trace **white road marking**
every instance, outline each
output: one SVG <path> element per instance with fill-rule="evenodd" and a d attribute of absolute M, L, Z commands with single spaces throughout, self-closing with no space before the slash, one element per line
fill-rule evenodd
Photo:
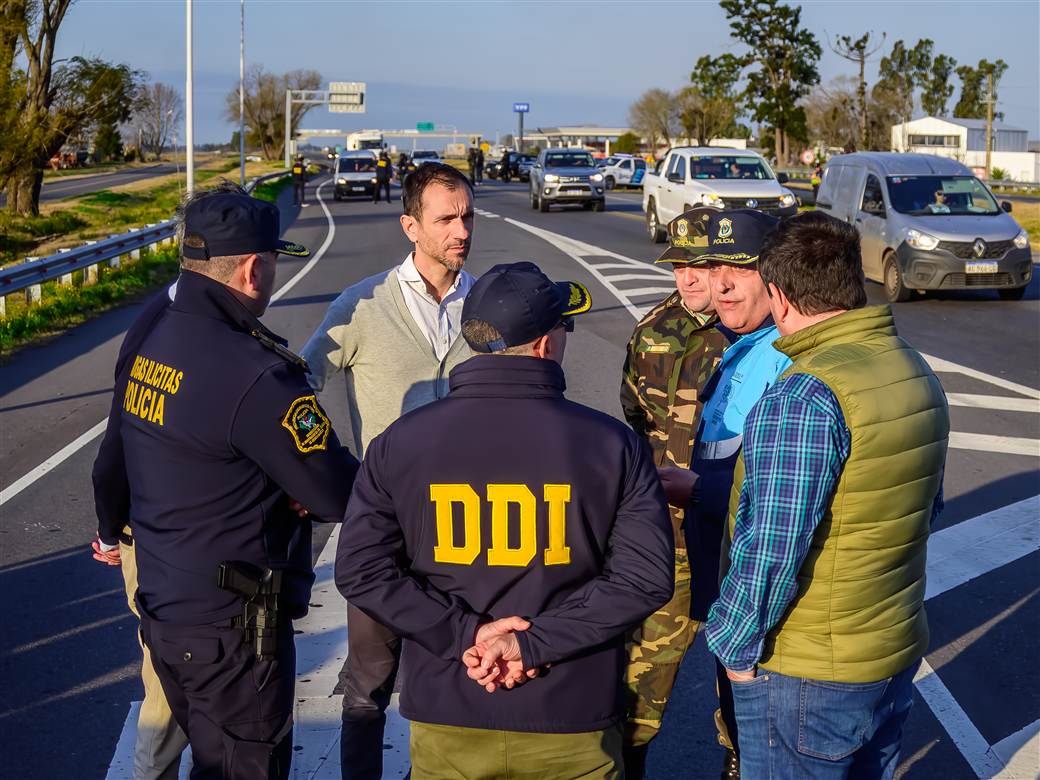
<path fill-rule="evenodd" d="M 1034 413 L 1040 413 L 1040 400 L 1017 398 L 989 395 L 961 393 L 946 393 L 949 406 L 954 406 L 1003 411 Z"/>
<path fill-rule="evenodd" d="M 995 776 L 1000 779 L 1017 780 L 1024 778 L 1036 778 L 1040 772 L 1040 720 L 1037 720 L 1003 740 L 992 746 L 992 752 L 1004 766 L 1003 770 Z"/>
<path fill-rule="evenodd" d="M 989 374 L 936 357 L 922 353 L 922 355 L 935 372 L 957 373 L 1015 392 L 1030 398 L 1040 400 L 1040 390 Z"/>
<path fill-rule="evenodd" d="M 1020 437 L 1014 437 L 951 431 L 949 441 L 950 448 L 978 451 L 1030 456 L 1040 456 L 1040 440 L 1036 439 Z"/>
<path fill-rule="evenodd" d="M 0 491 L 0 506 L 40 479 L 103 433 L 107 424 L 107 416 L 66 446 L 46 459 L 39 465 Z M 328 232 L 324 242 L 314 255 L 287 283 L 272 295 L 272 302 L 277 301 L 293 288 L 318 262 L 332 243 L 335 233 L 335 225 L 328 208 L 321 196 L 321 189 L 329 183 L 330 179 L 317 186 L 316 195 L 328 221 Z"/>

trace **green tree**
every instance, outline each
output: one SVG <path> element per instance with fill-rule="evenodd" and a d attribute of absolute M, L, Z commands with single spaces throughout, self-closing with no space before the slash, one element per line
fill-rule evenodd
<path fill-rule="evenodd" d="M 245 81 L 245 99 L 244 103 L 246 123 L 250 129 L 247 138 L 247 144 L 259 147 L 265 159 L 274 160 L 284 156 L 285 142 L 285 99 L 287 90 L 317 90 L 321 88 L 322 80 L 321 74 L 314 70 L 297 69 L 281 75 L 269 73 L 260 64 L 256 64 L 248 71 Z M 226 113 L 228 120 L 237 124 L 239 119 L 239 91 L 237 87 L 226 96 Z M 295 102 L 291 108 L 291 123 L 293 128 L 298 128 L 301 120 L 315 106 Z"/>
<path fill-rule="evenodd" d="M 720 4 L 730 22 L 731 35 L 745 45 L 749 51 L 739 59 L 744 67 L 758 66 L 747 74 L 747 86 L 744 93 L 751 107 L 752 119 L 768 123 L 774 130 L 774 145 L 778 166 L 785 166 L 790 157 L 792 141 L 806 137 L 806 117 L 799 101 L 819 80 L 817 64 L 821 55 L 821 47 L 813 34 L 800 26 L 801 8 L 782 4 L 777 0 L 721 0 Z"/>
<path fill-rule="evenodd" d="M 736 88 L 743 66 L 742 61 L 729 53 L 719 57 L 701 56 L 690 76 L 691 85 L 679 91 L 675 98 L 679 110 L 678 119 L 686 136 L 691 139 L 696 138 L 699 144 L 706 145 L 714 138 L 735 135 L 741 108 Z"/>
<path fill-rule="evenodd" d="M 95 158 L 100 161 L 106 161 L 116 160 L 122 157 L 123 147 L 118 128 L 114 123 L 105 122 L 97 128 L 94 141 Z"/>
<path fill-rule="evenodd" d="M 639 151 L 641 144 L 640 138 L 636 134 L 629 131 L 620 135 L 612 145 L 612 151 L 620 153 L 626 153 L 633 154 Z"/>
<path fill-rule="evenodd" d="M 835 36 L 835 42 L 831 47 L 834 52 L 845 59 L 857 63 L 858 67 L 858 77 L 855 107 L 858 123 L 857 141 L 861 148 L 866 148 L 868 141 L 868 125 L 865 65 L 869 58 L 882 47 L 885 36 L 882 32 L 881 41 L 871 47 L 871 33 L 867 32 L 858 39 L 853 40 L 851 36 Z"/>
<path fill-rule="evenodd" d="M 957 63 L 955 59 L 943 54 L 939 54 L 932 60 L 931 65 L 922 82 L 921 105 L 923 111 L 926 115 L 941 117 L 946 115 L 948 103 L 954 92 L 954 86 L 951 78 Z"/>
<path fill-rule="evenodd" d="M 997 85 L 1009 66 L 1000 58 L 992 63 L 982 58 L 975 68 L 967 65 L 956 68 L 956 73 L 962 83 L 960 96 L 953 113 L 954 117 L 963 118 L 984 118 L 987 114 L 987 79 L 992 74 L 993 88 L 992 98 L 995 107 L 997 96 Z M 994 111 L 994 119 L 1003 120 L 1003 112 Z"/>
<path fill-rule="evenodd" d="M 653 88 L 645 92 L 629 109 L 629 125 L 646 139 L 651 151 L 655 151 L 662 139 L 667 145 L 676 134 L 678 125 L 677 107 L 671 95 L 663 89 Z"/>
<path fill-rule="evenodd" d="M 879 79 L 872 90 L 879 99 L 882 93 L 889 93 L 897 108 L 899 120 L 904 123 L 909 122 L 913 112 L 916 89 L 924 85 L 928 79 L 934 44 L 930 39 L 922 39 L 912 48 L 908 48 L 901 39 L 896 41 L 889 55 L 880 60 Z"/>

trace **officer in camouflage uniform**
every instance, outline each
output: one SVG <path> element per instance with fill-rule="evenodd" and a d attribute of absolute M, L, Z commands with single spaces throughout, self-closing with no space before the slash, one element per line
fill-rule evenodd
<path fill-rule="evenodd" d="M 696 208 L 668 223 L 670 246 L 655 262 L 673 264 L 677 290 L 651 310 L 637 325 L 628 347 L 620 398 L 627 422 L 650 443 L 656 467 L 691 468 L 692 450 L 702 405 L 697 395 L 711 375 L 729 341 L 715 327 L 717 320 L 711 303 L 706 266 L 696 259 L 707 250 L 706 222 L 713 209 Z M 629 663 L 627 669 L 627 719 L 625 731 L 625 769 L 628 780 L 642 779 L 648 745 L 661 727 L 664 711 L 684 656 L 696 636 L 699 624 L 690 618 L 691 577 L 684 536 L 680 529 L 685 508 L 670 507 L 676 543 L 675 591 L 672 600 L 633 630 L 629 640 Z"/>

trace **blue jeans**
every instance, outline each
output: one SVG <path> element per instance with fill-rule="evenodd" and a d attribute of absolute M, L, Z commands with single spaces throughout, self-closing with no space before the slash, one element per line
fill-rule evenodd
<path fill-rule="evenodd" d="M 871 683 L 841 683 L 791 677 L 762 669 L 752 681 L 732 683 L 739 737 L 741 776 L 745 780 L 892 780 L 898 763 L 903 726 L 913 702 L 913 677 L 918 666 L 916 662 L 894 677 Z"/>

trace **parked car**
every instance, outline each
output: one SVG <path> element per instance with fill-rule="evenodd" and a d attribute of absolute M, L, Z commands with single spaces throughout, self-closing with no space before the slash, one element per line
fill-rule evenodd
<path fill-rule="evenodd" d="M 375 152 L 370 150 L 342 152 L 335 162 L 334 181 L 334 200 L 341 200 L 341 198 L 363 196 L 372 197 L 376 184 L 376 170 L 377 156 Z"/>
<path fill-rule="evenodd" d="M 856 226 L 860 233 L 863 266 L 866 277 L 883 284 L 888 301 L 907 301 L 914 290 L 996 289 L 1003 300 L 1021 300 L 1033 272 L 1028 233 L 1010 216 L 1011 202 L 998 203 L 990 190 L 959 161 L 932 155 L 870 152 L 833 156 L 826 166 L 815 207 Z"/>
<path fill-rule="evenodd" d="M 604 176 L 605 187 L 609 190 L 619 186 L 642 186 L 643 179 L 647 171 L 646 161 L 642 158 L 627 154 L 621 154 L 604 159 L 599 163 L 599 167 Z"/>
<path fill-rule="evenodd" d="M 530 178 L 530 172 L 538 157 L 531 155 L 520 155 L 517 162 L 516 169 L 518 178 L 522 182 L 528 182 Z"/>
<path fill-rule="evenodd" d="M 530 170 L 536 158 L 530 155 L 522 155 L 518 152 L 510 151 L 508 155 L 510 170 L 510 178 L 517 178 L 523 181 L 529 181 Z M 488 178 L 495 179 L 500 178 L 502 174 L 502 154 L 492 158 L 486 157 L 485 166 L 485 174 Z"/>
<path fill-rule="evenodd" d="M 441 158 L 438 152 L 431 150 L 417 150 L 412 153 L 411 158 L 412 162 L 417 166 L 430 162 L 440 162 Z"/>
<path fill-rule="evenodd" d="M 670 150 L 655 172 L 646 172 L 643 184 L 643 208 L 646 214 L 646 227 L 651 240 L 658 244 L 666 240 L 666 224 L 689 208 L 701 205 L 724 209 L 751 208 L 782 217 L 790 216 L 797 212 L 798 200 L 792 192 L 782 185 L 788 180 L 786 174 L 775 175 L 765 159 L 757 153 L 749 150 L 733 150 L 714 147 L 678 147 Z"/>
<path fill-rule="evenodd" d="M 603 211 L 605 207 L 605 192 L 604 177 L 597 167 L 591 154 L 585 150 L 565 148 L 550 148 L 541 151 L 530 173 L 530 193 L 531 207 L 547 213 L 551 204 L 568 204 L 577 203 L 588 209 Z"/>

